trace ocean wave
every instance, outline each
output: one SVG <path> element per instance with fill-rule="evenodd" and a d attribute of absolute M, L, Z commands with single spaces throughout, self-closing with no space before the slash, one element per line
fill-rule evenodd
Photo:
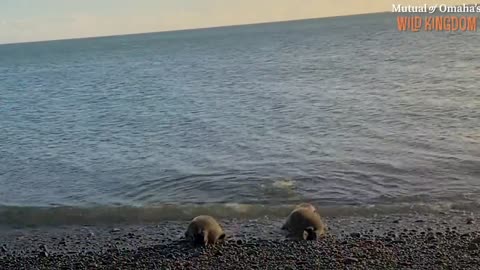
<path fill-rule="evenodd" d="M 221 219 L 284 218 L 293 208 L 295 204 L 275 205 L 232 203 L 224 203 L 220 204 L 169 204 L 144 207 L 122 206 L 102 206 L 80 207 L 63 206 L 43 207 L 9 206 L 0 206 L 0 226 L 47 226 L 70 225 L 130 224 L 157 223 L 161 222 L 189 220 L 197 215 L 204 214 L 212 215 Z M 329 217 L 361 216 L 370 217 L 381 215 L 416 214 L 436 214 L 452 212 L 463 212 L 467 214 L 478 211 L 480 207 L 480 201 L 466 200 L 462 201 L 447 201 L 431 203 L 405 203 L 356 205 L 329 205 L 317 207 L 322 216 Z"/>

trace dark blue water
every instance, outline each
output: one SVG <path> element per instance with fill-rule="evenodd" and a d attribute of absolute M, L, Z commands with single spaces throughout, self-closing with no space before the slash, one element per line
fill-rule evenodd
<path fill-rule="evenodd" d="M 396 31 L 395 16 L 388 14 L 358 16 L 200 30 L 10 45 L 0 46 L 0 205 L 25 207 L 44 206 L 106 207 L 111 206 L 136 206 L 144 209 L 172 205 L 229 204 L 237 207 L 241 204 L 272 206 L 310 200 L 321 205 L 386 205 L 395 203 L 478 202 L 480 191 L 480 50 L 480 36 L 476 33 L 400 33 Z"/>

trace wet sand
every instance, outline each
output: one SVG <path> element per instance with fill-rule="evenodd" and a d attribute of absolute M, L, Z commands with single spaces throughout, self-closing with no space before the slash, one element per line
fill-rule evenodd
<path fill-rule="evenodd" d="M 438 215 L 413 215 L 327 218 L 329 233 L 325 238 L 318 241 L 287 241 L 279 228 L 283 220 L 266 218 L 251 220 L 220 220 L 229 236 L 224 244 L 205 248 L 193 247 L 180 239 L 189 221 L 141 225 L 44 227 L 40 228 L 4 228 L 0 230 L 0 269 L 337 269 L 477 269 L 480 264 L 480 232 L 479 221 L 472 214 L 458 213 L 446 213 Z"/>

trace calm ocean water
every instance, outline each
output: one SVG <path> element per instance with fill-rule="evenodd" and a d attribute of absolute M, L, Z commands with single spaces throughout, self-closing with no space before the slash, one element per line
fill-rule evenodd
<path fill-rule="evenodd" d="M 277 213 L 278 207 L 302 201 L 311 201 L 333 213 L 341 209 L 351 213 L 371 208 L 395 211 L 421 205 L 465 208 L 478 206 L 480 190 L 480 36 L 476 33 L 400 33 L 396 31 L 395 18 L 390 13 L 223 28 L 0 46 L 0 202 L 3 222 L 25 218 L 58 216 L 62 214 L 96 217 L 109 214 L 148 220 L 154 216 L 168 218 L 192 214 L 193 209 L 215 212 L 219 215 L 265 215 Z"/>

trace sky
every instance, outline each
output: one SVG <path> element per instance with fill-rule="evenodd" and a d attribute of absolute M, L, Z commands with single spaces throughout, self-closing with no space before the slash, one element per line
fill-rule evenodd
<path fill-rule="evenodd" d="M 400 0 L 396 1 L 386 0 L 0 0 L 0 43 L 9 43 L 112 35 L 210 27 L 217 26 L 303 19 L 391 11 L 393 4 L 430 4 L 434 3 L 451 4 L 461 4 L 468 1 Z"/>

